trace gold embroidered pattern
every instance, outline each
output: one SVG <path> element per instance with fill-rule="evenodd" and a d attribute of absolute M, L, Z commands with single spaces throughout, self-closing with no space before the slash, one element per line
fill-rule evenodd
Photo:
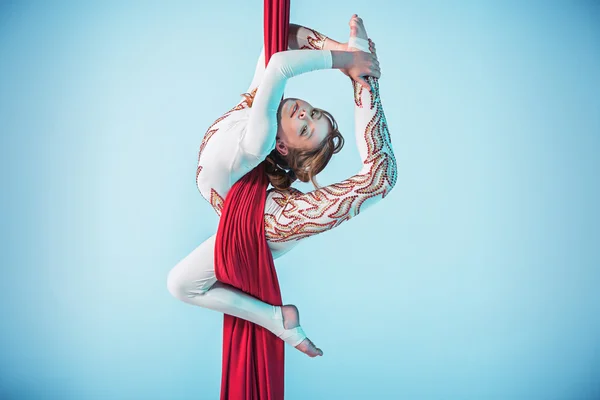
<path fill-rule="evenodd" d="M 391 141 L 386 120 L 379 98 L 379 88 L 377 78 L 367 77 L 367 81 L 371 84 L 372 92 L 371 109 L 376 108 L 373 116 L 366 126 L 364 136 L 367 146 L 367 154 L 364 164 L 369 165 L 369 172 L 356 175 L 341 182 L 324 187 L 306 194 L 295 189 L 284 191 L 276 190 L 273 199 L 283 209 L 280 216 L 265 214 L 266 239 L 272 242 L 282 242 L 301 239 L 333 228 L 359 214 L 362 206 L 369 199 L 378 197 L 383 199 L 395 185 L 397 177 L 396 162 L 391 145 Z M 358 106 L 362 107 L 359 96 Z M 357 89 L 355 85 L 355 94 Z"/>
<path fill-rule="evenodd" d="M 327 37 L 315 30 L 309 28 L 305 28 L 312 33 L 313 36 L 307 35 L 306 39 L 308 43 L 307 45 L 303 45 L 300 49 L 305 49 L 322 50 L 324 46 Z"/>
<path fill-rule="evenodd" d="M 213 189 L 211 189 L 211 193 L 210 202 L 219 217 L 221 216 L 222 211 L 224 203 L 224 199 Z"/>
<path fill-rule="evenodd" d="M 245 98 L 245 102 L 247 106 L 248 107 L 252 107 L 253 101 L 256 94 L 258 88 L 253 89 L 250 93 L 245 93 L 241 95 Z"/>
<path fill-rule="evenodd" d="M 356 106 L 363 108 L 362 107 L 362 98 L 361 98 L 364 87 L 360 84 L 353 80 L 352 81 L 354 92 L 354 98 Z M 373 109 L 375 105 L 375 99 L 379 97 L 379 87 L 377 83 L 376 87 L 371 84 L 372 81 L 370 79 L 366 79 L 371 85 L 372 93 L 370 105 L 370 109 Z M 371 77 L 365 77 L 367 78 L 378 79 Z"/>

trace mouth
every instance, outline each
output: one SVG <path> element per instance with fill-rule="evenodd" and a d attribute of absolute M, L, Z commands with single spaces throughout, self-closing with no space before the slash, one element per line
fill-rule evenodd
<path fill-rule="evenodd" d="M 295 116 L 294 115 L 297 110 L 298 106 L 296 102 L 295 101 L 291 108 L 292 110 L 290 116 L 291 117 Z"/>

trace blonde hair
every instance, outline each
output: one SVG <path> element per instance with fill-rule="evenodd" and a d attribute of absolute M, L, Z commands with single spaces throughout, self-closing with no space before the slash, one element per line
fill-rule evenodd
<path fill-rule="evenodd" d="M 341 150 L 344 144 L 344 139 L 338 129 L 337 123 L 331 114 L 324 110 L 319 110 L 330 119 L 332 128 L 326 137 L 316 149 L 307 150 L 292 148 L 288 147 L 288 151 L 287 155 L 283 156 L 275 149 L 266 157 L 265 170 L 272 186 L 281 190 L 289 188 L 293 182 L 297 179 L 303 182 L 312 182 L 315 188 L 320 188 L 315 178 L 326 166 L 333 155 Z"/>

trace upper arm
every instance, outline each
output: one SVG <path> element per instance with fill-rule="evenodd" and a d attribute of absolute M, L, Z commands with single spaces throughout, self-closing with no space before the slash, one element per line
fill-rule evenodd
<path fill-rule="evenodd" d="M 250 85 L 246 92 L 249 94 L 259 86 L 261 82 L 266 68 L 265 63 L 265 49 L 263 45 L 256 65 L 254 75 Z"/>

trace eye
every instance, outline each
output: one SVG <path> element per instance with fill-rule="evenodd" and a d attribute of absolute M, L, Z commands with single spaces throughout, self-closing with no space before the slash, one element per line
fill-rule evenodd
<path fill-rule="evenodd" d="M 301 136 L 302 136 L 306 135 L 307 131 L 307 127 L 306 125 L 302 128 L 301 132 Z M 319 112 L 315 109 L 314 108 L 311 112 L 311 118 L 314 118 L 315 113 L 317 113 Z"/>

